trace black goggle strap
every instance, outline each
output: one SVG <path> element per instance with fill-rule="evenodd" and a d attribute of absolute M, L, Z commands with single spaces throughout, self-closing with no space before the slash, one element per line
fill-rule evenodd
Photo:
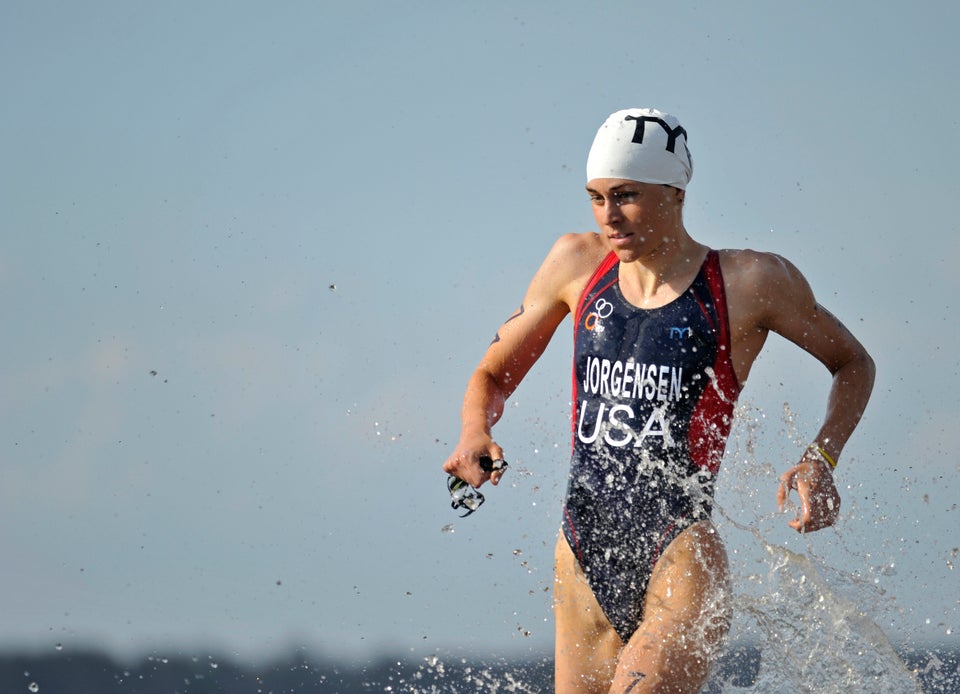
<path fill-rule="evenodd" d="M 459 517 L 467 517 L 477 510 L 484 502 L 485 498 L 483 494 L 463 480 L 452 475 L 448 475 L 447 485 L 451 498 L 451 507 L 455 510 L 465 509 L 465 512 Z M 494 460 L 488 456 L 482 456 L 479 461 L 481 467 L 485 472 L 501 471 L 507 468 L 508 464 L 502 459 Z"/>

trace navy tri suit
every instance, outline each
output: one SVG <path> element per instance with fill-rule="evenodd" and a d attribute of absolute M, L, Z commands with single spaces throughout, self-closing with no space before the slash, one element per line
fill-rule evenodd
<path fill-rule="evenodd" d="M 715 480 L 733 420 L 733 410 L 740 390 L 731 359 L 729 324 L 718 252 L 710 250 L 691 286 L 668 305 L 648 310 L 635 307 L 624 298 L 619 288 L 619 261 L 613 252 L 602 261 L 581 295 L 574 320 L 573 409 L 573 453 L 564 510 L 563 531 L 602 609 L 625 643 L 642 620 L 643 601 L 652 570 L 666 546 L 691 524 L 710 517 Z"/>

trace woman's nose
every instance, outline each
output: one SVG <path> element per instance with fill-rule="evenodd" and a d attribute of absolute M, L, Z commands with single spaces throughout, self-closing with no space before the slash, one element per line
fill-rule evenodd
<path fill-rule="evenodd" d="M 603 211 L 603 219 L 604 223 L 609 223 L 618 221 L 623 217 L 618 202 L 611 198 L 609 198 L 604 202 Z"/>

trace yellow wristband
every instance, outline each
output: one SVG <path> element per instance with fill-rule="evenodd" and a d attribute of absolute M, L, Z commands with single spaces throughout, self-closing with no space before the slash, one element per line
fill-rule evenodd
<path fill-rule="evenodd" d="M 837 465 L 836 461 L 822 448 L 818 446 L 813 447 L 816 451 L 830 467 L 832 470 L 836 470 Z"/>

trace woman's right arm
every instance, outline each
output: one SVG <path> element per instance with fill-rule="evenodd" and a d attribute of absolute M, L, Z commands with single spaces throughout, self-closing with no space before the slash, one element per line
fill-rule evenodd
<path fill-rule="evenodd" d="M 602 254 L 593 234 L 569 234 L 558 239 L 531 282 L 519 308 L 501 327 L 468 382 L 462 406 L 462 425 L 460 439 L 455 449 L 444 465 L 444 470 L 477 487 L 489 479 L 496 485 L 502 473 L 482 471 L 479 462 L 480 457 L 503 458 L 502 448 L 492 439 L 491 428 L 501 417 L 507 400 L 542 354 L 561 322 L 572 310 L 583 286 Z"/>

